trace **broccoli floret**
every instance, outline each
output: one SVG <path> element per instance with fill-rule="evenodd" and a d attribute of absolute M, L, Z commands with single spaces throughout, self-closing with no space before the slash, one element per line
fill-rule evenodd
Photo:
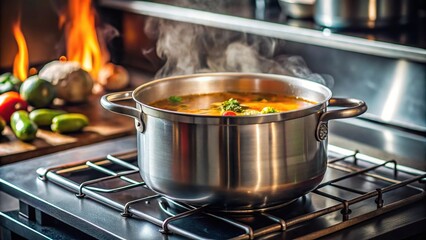
<path fill-rule="evenodd" d="M 237 113 L 241 113 L 243 112 L 243 108 L 241 107 L 239 101 L 235 99 L 231 98 L 229 100 L 225 101 L 221 104 L 220 109 L 223 112 L 228 111 L 232 111 Z"/>

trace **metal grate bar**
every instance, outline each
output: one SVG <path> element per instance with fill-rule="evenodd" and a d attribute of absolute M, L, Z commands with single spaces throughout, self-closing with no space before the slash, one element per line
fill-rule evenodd
<path fill-rule="evenodd" d="M 168 227 L 171 222 L 188 216 L 193 215 L 197 213 L 202 211 L 206 206 L 202 206 L 202 207 L 192 209 L 182 213 L 169 217 L 163 221 L 161 232 L 166 234 L 169 233 L 169 227 Z"/>
<path fill-rule="evenodd" d="M 171 202 L 176 205 L 187 210 L 195 209 L 197 207 L 189 205 L 182 202 L 179 202 L 172 199 L 167 198 L 167 201 Z"/>
<path fill-rule="evenodd" d="M 112 162 L 113 162 L 127 168 L 135 170 L 139 170 L 140 169 L 136 166 L 120 159 L 112 155 L 107 155 L 107 157 L 106 158 Z M 135 152 L 131 154 L 130 153 L 128 157 L 122 157 L 122 159 L 131 159 L 136 157 L 137 156 L 136 152 Z"/>
<path fill-rule="evenodd" d="M 351 157 L 356 158 L 356 155 L 360 152 L 357 150 L 355 150 L 354 154 L 350 155 L 347 155 L 342 157 L 331 159 L 327 161 L 328 163 L 329 164 L 345 160 Z"/>
<path fill-rule="evenodd" d="M 423 178 L 426 178 L 426 174 L 424 174 L 410 179 L 408 179 L 397 184 L 391 185 L 387 187 L 383 188 L 383 192 L 387 192 L 401 187 L 409 184 L 413 182 L 418 181 L 420 182 Z"/>
<path fill-rule="evenodd" d="M 310 213 L 305 214 L 288 220 L 286 221 L 287 223 L 287 227 L 288 229 L 291 228 L 291 227 L 310 220 L 317 218 L 330 213 L 333 212 L 340 210 L 343 208 L 342 204 L 339 204 L 326 208 Z"/>
<path fill-rule="evenodd" d="M 285 220 L 279 217 L 266 213 L 262 213 L 260 214 L 276 222 L 281 226 L 281 230 L 284 231 L 287 229 L 287 224 Z"/>
<path fill-rule="evenodd" d="M 283 219 L 267 213 L 262 213 L 260 214 L 275 222 L 277 223 L 257 230 L 254 233 L 254 237 L 258 237 L 268 235 L 266 234 L 271 234 L 275 232 L 284 231 L 287 229 L 287 224 L 285 220 Z"/>
<path fill-rule="evenodd" d="M 290 227 L 327 214 L 333 212 L 344 209 L 346 207 L 373 197 L 377 196 L 381 193 L 388 192 L 395 189 L 405 186 L 416 181 L 421 181 L 421 179 L 425 178 L 426 174 L 412 178 L 408 179 L 397 184 L 394 184 L 383 188 L 376 191 L 369 192 L 356 198 L 352 199 L 348 201 L 327 193 L 321 192 L 316 189 L 312 191 L 323 196 L 328 197 L 337 201 L 341 202 L 341 203 L 328 208 L 322 209 L 318 211 L 311 213 L 306 214 L 302 216 L 291 219 L 287 221 L 287 227 L 290 228 Z M 424 192 L 421 188 L 416 188 L 420 193 L 424 198 Z M 384 166 L 386 163 L 380 165 Z M 342 214 L 348 214 L 343 212 Z"/>
<path fill-rule="evenodd" d="M 249 238 L 250 239 L 252 239 L 254 235 L 254 233 L 253 229 L 249 226 L 245 224 L 239 222 L 232 219 L 220 216 L 206 211 L 206 212 L 202 213 L 204 214 L 211 217 L 221 220 L 225 222 L 241 229 L 242 229 Z M 171 202 L 176 205 L 187 210 L 191 210 L 196 208 L 196 207 L 183 203 L 172 200 L 167 198 L 167 201 Z M 245 238 L 235 237 L 237 238 L 232 238 L 235 239 L 243 239 Z M 163 210 L 166 212 L 168 212 L 169 211 Z"/>
<path fill-rule="evenodd" d="M 362 169 L 354 167 L 348 166 L 344 166 L 336 164 L 329 164 L 328 167 L 332 168 L 346 172 L 352 172 L 361 170 Z M 368 176 L 385 181 L 391 183 L 400 183 L 401 181 L 383 176 L 377 174 L 365 172 L 364 175 Z"/>
<path fill-rule="evenodd" d="M 116 176 L 120 174 L 115 172 L 114 172 L 103 167 L 97 165 L 89 161 L 85 164 L 103 173 L 108 174 L 112 176 Z M 124 176 L 120 176 L 119 178 L 127 182 L 135 184 L 139 182 Z M 139 169 L 133 169 L 134 174 L 139 172 Z"/>
<path fill-rule="evenodd" d="M 349 227 L 354 225 L 381 215 L 385 213 L 389 212 L 395 209 L 400 208 L 420 200 L 426 198 L 425 192 L 422 192 L 413 196 L 388 204 L 382 208 L 364 214 L 339 223 L 327 228 L 325 228 L 315 232 L 307 234 L 302 237 L 295 239 L 317 239 L 326 236 L 330 234 Z"/>
<path fill-rule="evenodd" d="M 320 191 L 319 189 L 314 189 L 316 190 L 311 191 L 319 195 L 335 200 L 339 202 L 343 202 L 346 201 L 346 200 L 334 195 Z"/>
<path fill-rule="evenodd" d="M 76 195 L 78 197 L 85 197 L 81 189 L 85 187 L 93 191 L 105 193 L 111 193 L 121 191 L 140 186 L 144 186 L 147 185 L 143 182 L 136 181 L 126 176 L 132 174 L 139 172 L 139 168 L 122 160 L 115 157 L 111 155 L 107 155 L 107 159 L 112 162 L 118 164 L 131 170 L 127 171 L 121 172 L 120 173 L 112 171 L 102 166 L 101 165 L 105 162 L 100 160 L 92 161 L 86 161 L 85 165 L 89 167 L 105 174 L 111 175 L 111 176 L 95 179 L 84 182 L 80 184 L 79 191 Z M 118 178 L 131 184 L 128 185 L 114 188 L 109 189 L 87 186 L 97 183 L 113 179 Z M 135 154 L 130 153 L 129 156 L 124 155 L 122 159 L 127 159 L 135 157 Z"/>
<path fill-rule="evenodd" d="M 383 193 L 388 192 L 407 185 L 416 181 L 418 181 L 423 178 L 426 177 L 426 174 L 425 174 L 412 178 L 411 178 L 401 182 L 402 183 L 395 184 L 382 188 L 378 189 Z M 378 192 L 376 191 L 372 191 L 360 196 L 353 199 L 349 200 L 349 202 L 351 205 L 362 201 L 367 199 L 378 195 Z M 421 189 L 417 189 L 421 192 L 423 192 L 423 190 Z"/>
<path fill-rule="evenodd" d="M 245 231 L 246 236 L 250 239 L 253 239 L 254 237 L 254 232 L 252 227 L 248 225 L 238 222 L 229 218 L 224 217 L 220 216 L 211 213 L 207 213 L 205 214 L 214 218 L 219 219 L 228 223 L 241 229 Z"/>
<path fill-rule="evenodd" d="M 349 178 L 357 175 L 362 174 L 367 172 L 378 168 L 384 166 L 389 163 L 394 163 L 392 164 L 397 165 L 396 161 L 394 160 L 390 160 L 381 164 L 367 168 L 354 172 L 351 173 L 341 177 L 325 182 L 320 184 L 316 189 L 318 189 L 330 184 L 333 183 Z"/>
<path fill-rule="evenodd" d="M 120 214 L 124 217 L 128 217 L 132 215 L 129 211 L 131 205 L 140 202 L 147 201 L 152 199 L 161 197 L 161 195 L 157 194 L 150 196 L 134 200 L 130 201 L 125 204 L 123 212 Z"/>
<path fill-rule="evenodd" d="M 79 189 L 77 194 L 75 195 L 78 197 L 84 197 L 84 194 L 82 193 L 82 189 L 87 186 L 90 185 L 117 178 L 119 178 L 122 176 L 130 174 L 133 174 L 137 172 L 136 170 L 132 170 L 130 171 L 122 172 L 122 173 L 110 176 L 103 177 L 83 182 L 79 185 Z M 107 192 L 109 191 L 113 192 L 114 189 L 106 190 L 108 189 L 103 189 L 99 191 Z M 122 187 L 118 188 L 115 189 L 122 189 Z M 91 189 L 95 189 L 97 188 L 93 188 Z M 136 184 L 131 184 L 134 185 Z M 130 186 L 132 185 L 127 185 Z"/>
<path fill-rule="evenodd" d="M 107 189 L 103 188 L 94 187 L 88 186 L 85 187 L 93 191 L 105 193 L 113 193 L 122 191 L 136 187 L 141 186 L 145 186 L 145 183 L 143 182 L 139 182 L 141 183 L 130 184 L 125 186 L 114 188 Z"/>
<path fill-rule="evenodd" d="M 359 194 L 365 194 L 368 192 L 363 191 L 348 187 L 337 185 L 333 183 L 331 183 L 330 186 L 331 186 L 342 189 L 348 191 Z"/>

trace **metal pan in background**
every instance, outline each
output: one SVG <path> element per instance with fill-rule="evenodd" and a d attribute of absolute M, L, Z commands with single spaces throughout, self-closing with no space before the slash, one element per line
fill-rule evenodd
<path fill-rule="evenodd" d="M 282 10 L 285 14 L 286 16 L 299 19 L 311 18 L 313 17 L 315 0 L 278 0 L 278 2 Z"/>
<path fill-rule="evenodd" d="M 314 11 L 314 19 L 316 23 L 322 26 L 332 28 L 371 28 L 369 29 L 407 24 L 411 19 L 415 17 L 416 9 L 415 10 L 416 0 L 344 0 L 316 0 Z"/>

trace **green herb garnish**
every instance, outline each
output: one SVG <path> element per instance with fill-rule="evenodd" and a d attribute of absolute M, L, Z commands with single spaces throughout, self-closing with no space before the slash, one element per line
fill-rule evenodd
<path fill-rule="evenodd" d="M 171 96 L 167 99 L 172 103 L 176 103 L 174 104 L 182 102 L 182 97 L 178 96 Z"/>
<path fill-rule="evenodd" d="M 262 114 L 275 113 L 279 112 L 275 109 L 271 107 L 264 107 L 261 111 Z"/>
<path fill-rule="evenodd" d="M 230 98 L 229 100 L 225 101 L 221 104 L 220 109 L 223 112 L 228 111 L 232 111 L 238 113 L 239 113 L 243 112 L 243 108 L 239 105 L 241 104 L 236 99 Z"/>

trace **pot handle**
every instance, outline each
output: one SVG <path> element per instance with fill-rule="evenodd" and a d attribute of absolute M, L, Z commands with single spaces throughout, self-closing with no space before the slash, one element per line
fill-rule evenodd
<path fill-rule="evenodd" d="M 317 126 L 316 133 L 316 137 L 319 142 L 327 138 L 328 132 L 328 127 L 327 122 L 333 119 L 348 118 L 358 116 L 362 114 L 367 111 L 367 106 L 365 102 L 361 100 L 350 98 L 331 98 L 329 101 L 329 106 L 343 107 L 343 109 L 334 110 L 325 112 L 320 116 L 319 122 Z"/>
<path fill-rule="evenodd" d="M 102 97 L 100 101 L 101 105 L 106 109 L 112 112 L 130 117 L 134 118 L 137 122 L 136 128 L 141 132 L 144 132 L 145 128 L 145 122 L 144 124 L 141 114 L 142 116 L 142 111 L 136 108 L 115 103 L 114 102 L 133 99 L 132 96 L 132 91 L 123 91 L 125 92 L 120 92 L 110 93 L 103 96 Z"/>

